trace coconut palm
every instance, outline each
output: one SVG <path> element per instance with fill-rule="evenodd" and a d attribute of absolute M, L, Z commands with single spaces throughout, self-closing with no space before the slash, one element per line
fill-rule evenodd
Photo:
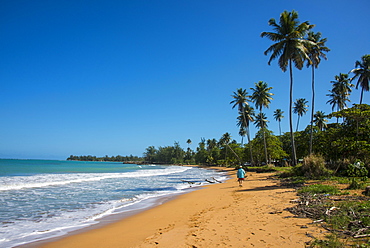
<path fill-rule="evenodd" d="M 219 141 L 219 144 L 225 146 L 225 161 L 226 163 L 227 153 L 227 149 L 229 142 L 230 144 L 231 138 L 231 134 L 227 132 L 224 134 L 223 134 Z"/>
<path fill-rule="evenodd" d="M 242 137 L 241 141 L 241 145 L 245 144 L 244 143 L 244 138 L 247 134 L 247 130 L 243 127 L 240 127 L 239 130 L 239 135 Z"/>
<path fill-rule="evenodd" d="M 272 53 L 268 63 L 270 66 L 271 61 L 278 58 L 279 67 L 285 72 L 289 65 L 290 77 L 290 99 L 289 116 L 292 151 L 292 161 L 293 165 L 296 165 L 296 154 L 294 141 L 293 124 L 292 116 L 293 102 L 293 76 L 292 65 L 293 63 L 297 69 L 302 69 L 304 65 L 304 61 L 310 61 L 307 46 L 315 44 L 312 42 L 304 39 L 305 36 L 310 29 L 315 27 L 307 22 L 299 23 L 297 12 L 293 10 L 292 12 L 284 11 L 280 16 L 279 23 L 273 18 L 270 19 L 268 23 L 272 27 L 274 32 L 262 32 L 260 37 L 267 37 L 275 43 L 268 48 L 264 53 L 265 55 Z"/>
<path fill-rule="evenodd" d="M 188 144 L 188 149 L 191 143 L 192 143 L 191 139 L 188 139 L 186 143 Z"/>
<path fill-rule="evenodd" d="M 362 104 L 363 96 L 363 92 L 365 91 L 369 91 L 370 85 L 369 86 L 370 76 L 370 53 L 366 55 L 362 56 L 361 61 L 356 61 L 355 65 L 355 69 L 353 69 L 349 72 L 355 74 L 351 79 L 351 81 L 358 78 L 357 85 L 356 83 L 356 88 L 357 90 L 360 85 L 362 89 L 361 88 L 360 104 Z"/>
<path fill-rule="evenodd" d="M 322 131 L 323 129 L 327 127 L 327 124 L 325 124 L 329 121 L 325 118 L 327 117 L 324 112 L 320 111 L 317 111 L 314 116 L 314 122 L 317 127 Z"/>
<path fill-rule="evenodd" d="M 307 106 L 308 101 L 304 98 L 298 98 L 294 104 L 293 112 L 296 114 L 298 114 L 298 118 L 296 131 L 298 131 L 299 123 L 301 115 L 302 116 L 306 113 L 308 109 L 307 110 L 308 104 Z"/>
<path fill-rule="evenodd" d="M 235 92 L 234 92 L 232 96 L 235 99 L 229 103 L 231 104 L 235 104 L 231 107 L 234 108 L 238 105 L 238 110 L 242 115 L 242 120 L 244 123 L 243 128 L 244 126 L 247 130 L 247 136 L 250 149 L 251 162 L 253 165 L 252 146 L 251 148 L 250 138 L 249 125 L 249 121 L 253 121 L 252 115 L 247 112 L 252 110 L 251 109 L 248 102 L 249 95 L 248 95 L 246 90 L 241 88 L 240 88 Z"/>
<path fill-rule="evenodd" d="M 255 103 L 256 108 L 260 110 L 260 114 L 262 114 L 262 110 L 264 106 L 265 107 L 268 108 L 270 103 L 271 103 L 273 93 L 269 92 L 272 88 L 273 87 L 268 87 L 267 83 L 262 81 L 257 82 L 259 83 L 255 83 L 255 88 L 250 88 L 253 92 L 251 96 L 251 100 Z M 267 149 L 264 130 L 263 132 L 264 143 L 264 147 L 266 163 L 268 163 Z"/>
<path fill-rule="evenodd" d="M 334 112 L 335 107 L 337 107 L 337 111 L 339 111 L 347 107 L 347 105 L 346 101 L 350 102 L 349 97 L 350 93 L 352 92 L 352 88 L 354 85 L 350 83 L 350 80 L 347 74 L 340 73 L 340 74 L 335 76 L 335 81 L 331 81 L 332 85 L 332 90 L 328 91 L 332 94 L 327 94 L 331 99 L 326 102 L 332 105 L 332 109 Z"/>
<path fill-rule="evenodd" d="M 260 112 L 260 113 L 257 114 L 255 118 L 254 125 L 255 123 L 256 127 L 261 129 L 266 128 L 268 127 L 267 123 L 268 123 L 267 117 L 266 117 L 265 113 Z"/>
<path fill-rule="evenodd" d="M 312 150 L 313 130 L 314 107 L 315 99 L 315 69 L 317 69 L 319 64 L 320 64 L 322 58 L 326 60 L 327 58 L 325 53 L 330 51 L 330 49 L 325 46 L 326 38 L 321 38 L 321 32 L 315 33 L 311 31 L 308 34 L 307 40 L 311 41 L 315 43 L 314 45 L 309 45 L 308 48 L 308 54 L 310 58 L 311 62 L 310 60 L 307 64 L 307 68 L 311 66 L 312 70 L 312 98 L 310 130 L 310 144 L 309 153 L 312 154 Z"/>
<path fill-rule="evenodd" d="M 274 112 L 274 115 L 273 115 L 275 119 L 275 120 L 279 122 L 279 134 L 281 137 L 281 121 L 283 117 L 284 119 L 283 113 L 285 112 L 280 109 L 276 109 Z"/>
<path fill-rule="evenodd" d="M 250 122 L 254 122 L 254 113 L 255 115 L 254 109 L 252 106 L 248 105 L 245 105 L 243 113 L 239 112 L 239 116 L 237 118 L 237 125 L 238 127 L 246 129 L 249 146 L 251 161 L 252 166 L 253 164 L 253 159 L 252 148 L 250 138 L 250 128 L 249 130 Z"/>

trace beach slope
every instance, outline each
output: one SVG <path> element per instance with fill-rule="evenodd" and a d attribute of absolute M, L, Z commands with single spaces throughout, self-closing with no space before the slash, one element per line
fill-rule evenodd
<path fill-rule="evenodd" d="M 278 186 L 278 182 L 269 178 L 270 174 L 247 173 L 248 177 L 244 183 L 243 187 L 239 187 L 235 177 L 236 171 L 230 171 L 232 178 L 226 182 L 207 186 L 202 189 L 185 194 L 154 208 L 145 211 L 106 226 L 66 237 L 40 246 L 49 248 L 66 247 L 92 248 L 97 247 L 135 247 L 139 248 L 164 247 L 274 247 L 304 247 L 306 242 L 312 240 L 311 236 L 318 237 L 322 236 L 322 229 L 312 224 L 310 219 L 295 218 L 285 209 L 294 205 L 289 201 L 297 198 L 296 193 L 293 189 Z"/>

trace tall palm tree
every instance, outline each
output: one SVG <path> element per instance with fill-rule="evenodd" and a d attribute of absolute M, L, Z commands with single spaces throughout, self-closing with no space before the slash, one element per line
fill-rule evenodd
<path fill-rule="evenodd" d="M 247 93 L 248 92 L 244 89 L 240 88 L 235 92 L 234 92 L 232 96 L 235 99 L 229 103 L 231 104 L 235 104 L 231 107 L 234 109 L 237 105 L 239 113 L 243 113 L 242 114 L 244 124 L 243 126 L 248 129 L 247 134 L 248 141 L 250 149 L 251 163 L 253 164 L 252 148 L 251 146 L 250 139 L 249 126 L 249 122 L 250 118 L 245 115 L 248 114 L 246 110 L 249 106 L 248 100 L 249 96 Z"/>
<path fill-rule="evenodd" d="M 188 139 L 186 143 L 188 144 L 188 149 L 191 143 L 192 143 L 191 139 Z"/>
<path fill-rule="evenodd" d="M 369 91 L 370 85 L 369 86 L 370 78 L 370 54 L 366 55 L 362 56 L 361 61 L 356 61 L 355 65 L 355 69 L 353 69 L 349 72 L 355 74 L 351 79 L 351 81 L 358 78 L 357 84 L 356 85 L 356 89 L 358 89 L 358 86 L 361 86 L 362 90 L 361 89 L 360 104 L 362 104 L 363 96 L 363 92 L 365 91 Z"/>
<path fill-rule="evenodd" d="M 245 144 L 244 143 L 244 138 L 247 134 L 247 130 L 243 127 L 240 127 L 239 130 L 239 135 L 242 137 L 241 141 L 241 145 Z"/>
<path fill-rule="evenodd" d="M 317 111 L 314 116 L 314 122 L 317 127 L 322 131 L 325 127 L 326 129 L 327 124 L 325 124 L 329 121 L 325 118 L 327 117 L 324 112 L 320 111 Z"/>
<path fill-rule="evenodd" d="M 261 129 L 263 128 L 267 128 L 268 127 L 267 123 L 268 123 L 267 117 L 266 117 L 265 113 L 260 112 L 260 113 L 257 114 L 254 122 L 256 126 L 257 127 Z"/>
<path fill-rule="evenodd" d="M 309 153 L 312 154 L 312 150 L 313 130 L 314 106 L 315 104 L 315 73 L 314 73 L 320 63 L 322 58 L 326 60 L 327 58 L 325 53 L 330 51 L 330 49 L 325 46 L 326 38 L 321 38 L 321 32 L 315 33 L 311 31 L 308 34 L 307 40 L 311 41 L 315 43 L 314 45 L 309 45 L 308 48 L 308 54 L 310 58 L 311 62 L 307 62 L 307 68 L 311 66 L 312 70 L 312 101 L 311 112 L 310 133 L 310 140 Z"/>
<path fill-rule="evenodd" d="M 269 92 L 272 88 L 273 87 L 268 87 L 267 83 L 262 81 L 257 82 L 259 83 L 255 83 L 255 88 L 250 88 L 253 92 L 251 96 L 251 100 L 255 103 L 256 108 L 260 110 L 260 114 L 262 114 L 262 110 L 264 106 L 265 107 L 268 108 L 270 103 L 271 103 L 273 93 Z M 264 147 L 266 163 L 268 163 L 267 149 L 265 137 L 265 133 L 263 130 L 264 146 Z"/>
<path fill-rule="evenodd" d="M 237 118 L 237 126 L 241 128 L 245 128 L 247 132 L 247 135 L 249 146 L 251 161 L 252 166 L 253 164 L 253 159 L 252 148 L 250 140 L 250 128 L 249 130 L 250 122 L 254 122 L 254 116 L 255 114 L 253 106 L 247 105 L 245 107 L 244 105 L 244 110 L 243 112 L 239 112 L 239 116 Z"/>
<path fill-rule="evenodd" d="M 281 121 L 283 117 L 284 119 L 283 113 L 285 112 L 280 109 L 276 109 L 274 112 L 274 115 L 273 115 L 275 119 L 275 120 L 279 122 L 279 134 L 281 137 Z"/>
<path fill-rule="evenodd" d="M 226 163 L 227 153 L 227 149 L 229 142 L 230 144 L 231 138 L 231 134 L 227 132 L 224 134 L 223 134 L 219 141 L 220 145 L 226 146 L 225 147 L 225 161 Z"/>
<path fill-rule="evenodd" d="M 347 74 L 340 73 L 340 74 L 335 76 L 335 81 L 331 81 L 332 85 L 332 90 L 329 90 L 330 94 L 327 94 L 331 99 L 326 102 L 332 105 L 332 108 L 333 112 L 336 106 L 338 111 L 342 110 L 347 107 L 347 105 L 346 101 L 350 102 L 349 98 L 351 91 L 352 93 L 352 88 L 354 85 L 350 83 L 350 80 Z M 338 119 L 337 117 L 337 121 L 338 123 Z"/>
<path fill-rule="evenodd" d="M 310 25 L 308 21 L 300 23 L 298 19 L 298 13 L 293 10 L 292 12 L 284 11 L 280 16 L 279 23 L 273 18 L 270 19 L 268 23 L 272 27 L 275 32 L 262 32 L 260 37 L 267 37 L 275 43 L 268 48 L 264 53 L 265 55 L 272 53 L 268 63 L 270 66 L 271 61 L 279 57 L 278 64 L 284 73 L 289 65 L 290 77 L 290 99 L 289 116 L 292 151 L 292 163 L 294 167 L 297 161 L 296 156 L 293 128 L 292 112 L 293 104 L 293 76 L 292 65 L 294 62 L 295 68 L 302 69 L 304 65 L 304 61 L 310 61 L 307 46 L 315 44 L 312 42 L 304 39 L 305 36 L 310 29 L 314 27 L 314 25 Z"/>
<path fill-rule="evenodd" d="M 296 132 L 298 131 L 298 128 L 301 115 L 302 116 L 306 113 L 308 109 L 307 110 L 308 104 L 307 106 L 308 101 L 304 98 L 298 98 L 294 104 L 293 112 L 296 114 L 298 114 L 298 118 Z"/>

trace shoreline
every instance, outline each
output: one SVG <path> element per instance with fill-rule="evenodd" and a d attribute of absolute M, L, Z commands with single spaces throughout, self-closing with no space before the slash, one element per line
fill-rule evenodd
<path fill-rule="evenodd" d="M 184 194 L 187 194 L 193 191 L 201 189 L 208 184 L 200 186 L 191 186 L 182 190 L 182 192 L 148 198 L 127 207 L 124 207 L 128 209 L 121 212 L 117 212 L 106 215 L 95 220 L 95 223 L 86 224 L 85 226 L 67 228 L 62 234 L 56 234 L 49 237 L 43 238 L 29 242 L 23 243 L 11 247 L 18 248 L 30 248 L 39 247 L 44 245 L 50 243 L 66 238 L 70 236 L 76 235 L 96 229 L 102 228 L 113 223 L 118 222 L 135 215 L 139 214 L 144 211 L 154 208 L 174 199 Z M 195 167 L 205 169 L 213 170 L 219 172 L 226 172 L 220 167 L 213 167 L 193 165 L 180 165 L 182 166 L 191 167 Z"/>
<path fill-rule="evenodd" d="M 268 178 L 272 173 L 262 174 L 247 172 L 248 177 L 244 182 L 244 187 L 239 188 L 236 181 L 234 169 L 218 167 L 213 167 L 209 169 L 220 169 L 231 174 L 231 178 L 222 183 L 207 185 L 183 194 L 174 196 L 153 207 L 123 218 L 118 218 L 102 225 L 88 227 L 61 237 L 25 244 L 18 247 L 43 247 L 47 248 L 70 247 L 135 247 L 139 248 L 164 247 L 253 247 L 304 247 L 306 242 L 313 240 L 308 236 L 320 237 L 324 231 L 315 225 L 308 219 L 297 218 L 283 209 L 295 205 L 289 201 L 296 198 L 296 192 L 289 188 L 278 186 L 276 181 Z"/>

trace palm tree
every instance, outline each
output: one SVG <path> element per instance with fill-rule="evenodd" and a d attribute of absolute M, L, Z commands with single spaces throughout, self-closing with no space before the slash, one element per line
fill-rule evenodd
<path fill-rule="evenodd" d="M 299 121 L 301 116 L 302 116 L 306 113 L 308 109 L 307 110 L 308 104 L 307 106 L 308 100 L 307 102 L 305 98 L 298 98 L 294 104 L 293 112 L 296 114 L 298 114 L 298 118 L 296 132 L 298 131 Z"/>
<path fill-rule="evenodd" d="M 244 138 L 247 134 L 247 130 L 243 127 L 240 127 L 239 131 L 239 135 L 242 137 L 241 144 L 242 146 L 244 142 Z"/>
<path fill-rule="evenodd" d="M 228 144 L 229 144 L 231 140 L 231 136 L 230 133 L 226 132 L 226 133 L 222 135 L 221 139 L 219 141 L 220 145 L 224 145 L 225 147 L 225 163 L 226 161 L 227 154 L 227 150 Z"/>
<path fill-rule="evenodd" d="M 321 38 L 321 34 L 320 32 L 316 33 L 312 32 L 309 32 L 308 35 L 307 39 L 315 43 L 315 45 L 309 45 L 308 48 L 308 54 L 310 58 L 311 62 L 307 62 L 307 67 L 311 66 L 312 70 L 312 104 L 311 108 L 310 137 L 310 142 L 309 153 L 312 154 L 312 150 L 313 130 L 314 107 L 315 99 L 315 75 L 314 73 L 321 61 L 321 58 L 327 59 L 325 52 L 329 52 L 331 50 L 325 46 L 326 38 Z"/>
<path fill-rule="evenodd" d="M 266 117 L 265 113 L 264 113 L 261 112 L 256 115 L 256 118 L 254 122 L 256 126 L 257 127 L 261 129 L 266 128 L 268 127 L 267 123 L 268 123 L 267 117 Z"/>
<path fill-rule="evenodd" d="M 325 127 L 326 129 L 327 124 L 325 124 L 329 121 L 326 119 L 325 118 L 327 117 L 324 112 L 320 111 L 317 111 L 314 116 L 314 121 L 315 125 L 320 129 L 321 132 Z"/>
<path fill-rule="evenodd" d="M 347 107 L 347 105 L 346 101 L 350 102 L 349 97 L 349 96 L 352 91 L 351 87 L 355 86 L 349 82 L 350 80 L 347 74 L 340 73 L 340 74 L 335 76 L 335 81 L 331 81 L 332 85 L 332 90 L 328 92 L 332 93 L 331 94 L 327 94 L 331 99 L 326 102 L 332 105 L 332 108 L 333 112 L 336 106 L 338 111 L 342 110 Z M 337 117 L 337 121 L 338 123 L 338 119 Z"/>
<path fill-rule="evenodd" d="M 245 105 L 247 106 L 244 106 L 244 110 L 243 112 L 239 112 L 239 116 L 236 118 L 238 119 L 237 124 L 240 128 L 245 128 L 247 132 L 247 135 L 249 146 L 251 161 L 252 166 L 253 164 L 253 159 L 252 148 L 250 140 L 250 133 L 249 124 L 254 121 L 254 117 L 255 111 L 254 113 L 254 108 L 249 105 Z"/>
<path fill-rule="evenodd" d="M 249 129 L 249 125 L 250 115 L 249 117 L 245 116 L 249 114 L 247 112 L 245 109 L 249 107 L 248 99 L 249 97 L 246 90 L 241 88 L 240 88 L 235 92 L 234 92 L 232 96 L 235 99 L 229 103 L 231 104 L 235 104 L 232 106 L 233 110 L 237 105 L 239 113 L 242 113 L 243 120 L 244 124 L 243 126 L 248 129 L 247 134 L 248 141 L 250 149 L 251 162 L 253 165 L 252 146 L 251 148 Z"/>
<path fill-rule="evenodd" d="M 188 149 L 191 143 L 192 143 L 191 139 L 188 139 L 186 143 L 188 144 Z"/>
<path fill-rule="evenodd" d="M 275 119 L 275 120 L 279 122 L 279 133 L 281 137 L 281 121 L 283 117 L 284 119 L 283 113 L 285 112 L 280 109 L 276 109 L 274 112 L 274 115 L 273 115 Z"/>
<path fill-rule="evenodd" d="M 363 96 L 363 92 L 365 91 L 369 91 L 370 85 L 369 86 L 370 76 L 370 54 L 368 54 L 361 57 L 362 61 L 356 61 L 355 65 L 355 69 L 353 69 L 349 72 L 356 74 L 351 78 L 351 82 L 352 81 L 357 78 L 358 78 L 357 84 L 356 85 L 356 89 L 358 89 L 358 86 L 361 86 L 362 90 L 361 89 L 360 104 L 362 104 Z"/>
<path fill-rule="evenodd" d="M 290 77 L 290 101 L 289 114 L 292 154 L 292 163 L 294 167 L 297 161 L 294 140 L 292 113 L 293 103 L 293 78 L 292 65 L 294 62 L 295 68 L 302 69 L 304 65 L 304 61 L 310 61 L 307 46 L 315 44 L 312 42 L 304 39 L 305 36 L 310 29 L 314 27 L 314 25 L 310 25 L 308 21 L 301 23 L 298 20 L 298 13 L 293 10 L 292 12 L 284 11 L 280 16 L 279 25 L 274 18 L 271 18 L 268 23 L 272 27 L 275 32 L 262 32 L 260 37 L 267 37 L 275 43 L 268 48 L 264 53 L 265 55 L 272 53 L 268 63 L 270 66 L 271 61 L 279 57 L 278 64 L 284 73 L 289 65 Z"/>
<path fill-rule="evenodd" d="M 262 114 L 262 110 L 264 106 L 265 107 L 268 108 L 270 103 L 271 103 L 273 93 L 268 92 L 272 89 L 272 87 L 268 87 L 267 83 L 262 81 L 257 82 L 259 83 L 255 83 L 255 88 L 250 88 L 253 92 L 251 96 L 251 100 L 255 103 L 256 108 L 260 110 L 260 114 Z M 265 133 L 263 130 L 264 146 L 264 147 L 266 163 L 268 163 L 267 149 L 265 137 Z"/>

